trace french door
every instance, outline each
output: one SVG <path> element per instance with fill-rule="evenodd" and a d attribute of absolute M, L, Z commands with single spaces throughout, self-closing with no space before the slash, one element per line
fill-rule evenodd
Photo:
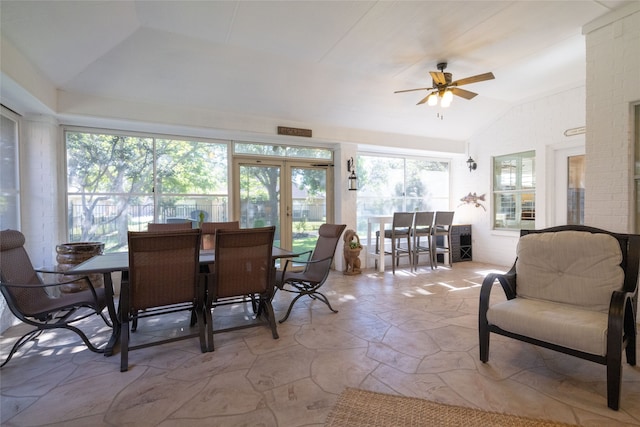
<path fill-rule="evenodd" d="M 233 217 L 238 219 L 242 228 L 250 228 L 268 226 L 276 226 L 275 245 L 298 252 L 314 249 L 320 224 L 333 221 L 333 177 L 331 165 L 325 164 L 317 164 L 311 161 L 235 157 L 233 163 L 233 192 L 234 196 Z"/>
<path fill-rule="evenodd" d="M 553 188 L 554 205 L 553 225 L 580 224 L 584 224 L 584 205 L 585 189 L 584 185 L 585 169 L 585 157 L 583 145 L 569 148 L 559 149 L 555 151 L 555 172 L 554 179 L 550 181 Z"/>

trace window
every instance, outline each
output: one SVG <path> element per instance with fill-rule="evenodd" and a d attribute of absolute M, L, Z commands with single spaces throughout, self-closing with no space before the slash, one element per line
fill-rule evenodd
<path fill-rule="evenodd" d="M 0 116 L 0 229 L 20 229 L 20 205 L 18 139 L 18 116 L 5 108 L 2 108 Z"/>
<path fill-rule="evenodd" d="M 319 159 L 332 161 L 333 157 L 333 153 L 331 150 L 324 148 L 308 147 L 266 144 L 260 143 L 234 142 L 234 154 L 247 155 L 253 155 L 267 157 L 277 157 L 303 159 Z"/>
<path fill-rule="evenodd" d="M 634 143 L 635 172 L 634 177 L 636 210 L 635 215 L 635 233 L 640 233 L 640 104 L 634 106 L 634 117 L 633 121 L 635 142 Z"/>
<path fill-rule="evenodd" d="M 356 167 L 359 188 L 357 194 L 357 215 L 358 221 L 357 232 L 361 235 L 365 235 L 367 230 L 367 217 L 375 215 L 389 215 L 397 211 L 426 211 L 449 210 L 449 162 L 445 160 L 437 160 L 396 157 L 388 157 L 376 155 L 359 155 L 356 162 Z"/>
<path fill-rule="evenodd" d="M 76 130 L 65 130 L 67 162 L 67 200 L 68 236 L 70 242 L 87 241 L 100 241 L 105 243 L 105 251 L 117 251 L 127 246 L 127 231 L 145 231 L 148 222 L 195 221 L 228 221 L 228 144 L 219 142 L 168 138 L 151 135 L 104 133 Z"/>
<path fill-rule="evenodd" d="M 494 172 L 493 195 L 494 229 L 535 229 L 535 151 L 530 151 L 497 157 L 493 158 Z"/>

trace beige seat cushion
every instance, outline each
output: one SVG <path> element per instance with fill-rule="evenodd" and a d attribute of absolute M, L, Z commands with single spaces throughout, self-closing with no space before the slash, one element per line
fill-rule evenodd
<path fill-rule="evenodd" d="M 607 312 L 613 290 L 622 290 L 624 278 L 624 271 L 620 266 L 622 255 L 618 241 L 611 235 L 576 231 L 557 232 L 528 234 L 520 238 L 517 249 L 516 271 L 517 275 L 517 292 L 518 296 L 574 305 L 586 309 Z"/>
<path fill-rule="evenodd" d="M 511 332 L 585 352 L 602 356 L 606 355 L 606 345 L 608 321 L 608 314 L 597 311 L 581 309 L 571 305 L 557 303 L 519 297 L 514 299 L 492 305 L 487 312 L 487 318 L 489 323 Z"/>

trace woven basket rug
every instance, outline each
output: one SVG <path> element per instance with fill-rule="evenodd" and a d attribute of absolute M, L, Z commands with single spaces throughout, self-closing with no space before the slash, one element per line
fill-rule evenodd
<path fill-rule="evenodd" d="M 418 426 L 439 427 L 494 427 L 498 426 L 509 427 L 564 427 L 572 425 L 557 422 L 533 419 L 524 417 L 438 403 L 416 398 L 391 395 L 351 388 L 347 388 L 341 393 L 335 406 L 326 420 L 325 427 L 414 427 Z"/>

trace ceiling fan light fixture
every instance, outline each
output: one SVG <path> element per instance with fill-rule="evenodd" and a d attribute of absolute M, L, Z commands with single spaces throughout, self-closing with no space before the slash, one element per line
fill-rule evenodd
<path fill-rule="evenodd" d="M 438 97 L 437 93 L 433 92 L 435 93 L 430 94 L 427 99 L 427 104 L 430 106 L 436 106 L 438 101 Z"/>
<path fill-rule="evenodd" d="M 446 90 L 442 96 L 441 105 L 444 109 L 450 106 L 453 98 L 453 94 L 450 90 Z"/>

